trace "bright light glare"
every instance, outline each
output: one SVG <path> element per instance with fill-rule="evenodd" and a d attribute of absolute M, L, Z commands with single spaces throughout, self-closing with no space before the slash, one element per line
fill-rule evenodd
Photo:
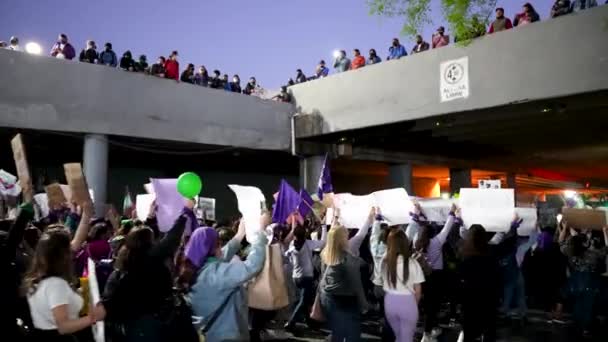
<path fill-rule="evenodd" d="M 340 56 L 340 54 L 341 54 L 339 50 L 334 50 L 333 53 L 333 57 L 336 58 Z"/>
<path fill-rule="evenodd" d="M 556 218 L 558 223 L 560 223 L 562 220 L 562 216 L 563 218 L 562 214 L 557 214 Z"/>
<path fill-rule="evenodd" d="M 565 190 L 564 192 L 564 196 L 569 199 L 571 199 L 575 197 L 577 193 L 575 192 L 577 191 L 569 190 Z"/>
<path fill-rule="evenodd" d="M 42 50 L 41 46 L 37 43 L 33 42 L 30 42 L 25 45 L 25 50 L 27 53 L 39 55 L 41 54 Z"/>
<path fill-rule="evenodd" d="M 446 192 L 445 192 L 441 194 L 441 198 L 447 200 L 450 198 L 450 194 Z"/>

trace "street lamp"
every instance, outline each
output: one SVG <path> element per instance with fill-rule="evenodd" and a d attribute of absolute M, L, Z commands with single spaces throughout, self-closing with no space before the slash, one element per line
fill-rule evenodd
<path fill-rule="evenodd" d="M 33 42 L 28 42 L 25 46 L 25 50 L 26 52 L 31 54 L 40 55 L 42 51 L 42 50 L 41 46 L 37 43 Z"/>

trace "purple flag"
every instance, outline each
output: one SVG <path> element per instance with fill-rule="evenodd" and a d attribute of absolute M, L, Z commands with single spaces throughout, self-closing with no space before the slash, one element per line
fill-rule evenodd
<path fill-rule="evenodd" d="M 290 215 L 296 211 L 300 203 L 300 196 L 285 180 L 281 180 L 280 187 L 276 202 L 273 209 L 272 220 L 273 223 L 284 223 Z"/>
<path fill-rule="evenodd" d="M 333 188 L 331 176 L 331 170 L 330 168 L 328 154 L 326 154 L 325 158 L 320 174 L 318 184 L 318 194 L 319 200 L 323 200 L 323 194 L 329 193 L 333 193 Z"/>
<path fill-rule="evenodd" d="M 156 215 L 160 231 L 165 232 L 169 231 L 173 226 L 176 220 L 182 212 L 185 206 L 185 199 L 177 190 L 177 179 L 152 179 L 152 184 L 155 192 L 157 209 Z M 191 227 L 197 223 L 192 221 L 191 217 L 186 224 L 186 232 L 191 233 L 193 229 Z"/>
<path fill-rule="evenodd" d="M 298 210 L 303 219 L 304 218 L 312 211 L 312 207 L 314 203 L 313 199 L 311 197 L 306 190 L 302 189 L 300 191 L 299 197 L 300 195 L 300 201 Z"/>

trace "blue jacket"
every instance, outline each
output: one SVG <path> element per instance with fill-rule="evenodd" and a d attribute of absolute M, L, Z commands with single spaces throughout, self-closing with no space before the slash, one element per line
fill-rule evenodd
<path fill-rule="evenodd" d="M 400 45 L 396 47 L 392 45 L 389 49 L 389 55 L 386 60 L 389 60 L 398 59 L 404 56 L 408 56 L 406 50 L 403 45 Z"/>
<path fill-rule="evenodd" d="M 210 342 L 227 341 L 249 341 L 248 319 L 247 292 L 244 285 L 262 270 L 266 255 L 267 238 L 264 233 L 260 232 L 256 242 L 251 245 L 250 253 L 244 262 L 229 262 L 241 247 L 239 241 L 231 240 L 223 249 L 223 260 L 208 260 L 200 271 L 190 293 L 190 300 L 194 314 L 202 318 L 205 323 L 226 299 L 230 295 L 226 305 L 206 334 L 206 341 Z"/>
<path fill-rule="evenodd" d="M 117 57 L 114 51 L 112 50 L 108 51 L 104 50 L 99 55 L 99 64 L 107 65 L 112 67 L 116 67 L 118 63 Z"/>

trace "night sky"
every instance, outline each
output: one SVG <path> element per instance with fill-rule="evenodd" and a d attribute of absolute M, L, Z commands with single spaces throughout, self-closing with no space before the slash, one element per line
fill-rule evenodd
<path fill-rule="evenodd" d="M 256 76 L 259 84 L 268 89 L 276 89 L 291 77 L 295 78 L 295 70 L 301 67 L 306 75 L 312 74 L 319 60 L 324 59 L 331 64 L 333 49 L 345 49 L 351 57 L 353 48 L 359 48 L 366 57 L 369 48 L 375 48 L 384 60 L 392 38 L 400 35 L 401 19 L 389 19 L 369 16 L 365 0 L 259 0 L 255 1 L 235 0 L 154 0 L 144 1 L 0 0 L 0 40 L 8 41 L 12 34 L 20 38 L 22 47 L 29 41 L 39 42 L 47 54 L 59 33 L 66 33 L 78 54 L 88 38 L 95 40 L 100 51 L 106 41 L 112 42 L 115 51 L 120 57 L 125 50 L 130 49 L 135 57 L 146 53 L 151 64 L 161 55 L 167 56 L 172 50 L 179 50 L 180 69 L 190 62 L 198 66 L 202 64 L 210 71 L 217 69 L 230 75 L 239 74 L 243 83 L 251 76 Z M 512 19 L 526 1 L 502 0 L 497 4 L 505 8 L 506 16 Z M 422 31 L 427 42 L 437 26 L 444 25 L 437 7 L 439 0 L 434 0 L 434 22 Z M 531 1 L 543 21 L 548 18 L 552 0 Z M 412 47 L 412 42 L 402 37 L 402 42 L 409 51 Z"/>

